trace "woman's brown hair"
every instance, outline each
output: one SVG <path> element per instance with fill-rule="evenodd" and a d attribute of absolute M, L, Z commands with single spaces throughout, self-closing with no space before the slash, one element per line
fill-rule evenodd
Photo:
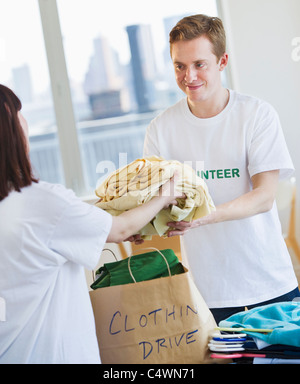
<path fill-rule="evenodd" d="M 207 37 L 211 43 L 213 52 L 217 58 L 218 61 L 226 51 L 226 34 L 223 25 L 222 21 L 217 17 L 211 17 L 201 14 L 185 17 L 179 21 L 171 31 L 169 35 L 170 49 L 172 51 L 172 44 L 178 41 L 192 40 L 199 37 L 203 35 Z"/>
<path fill-rule="evenodd" d="M 22 106 L 21 102 L 14 92 L 7 87 L 0 84 L 0 201 L 7 197 L 11 190 L 15 190 L 20 192 L 22 188 L 30 185 L 38 180 L 34 178 L 28 152 L 27 147 L 26 138 L 19 120 L 18 113 L 21 110 Z"/>

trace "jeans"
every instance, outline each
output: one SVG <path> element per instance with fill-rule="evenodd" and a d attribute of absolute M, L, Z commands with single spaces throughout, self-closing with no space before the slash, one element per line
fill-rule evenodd
<path fill-rule="evenodd" d="M 245 311 L 246 307 L 230 307 L 226 308 L 209 308 L 212 313 L 214 317 L 217 324 L 222 320 L 224 320 L 236 313 L 240 312 Z M 300 297 L 299 287 L 295 288 L 295 289 L 288 293 L 273 299 L 263 302 L 252 305 L 247 306 L 248 310 L 252 309 L 256 307 L 270 304 L 280 302 L 293 301 L 296 297 Z"/>

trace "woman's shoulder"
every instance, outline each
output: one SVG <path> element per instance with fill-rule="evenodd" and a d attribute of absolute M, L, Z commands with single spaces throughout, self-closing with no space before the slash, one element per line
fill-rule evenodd
<path fill-rule="evenodd" d="M 43 195 L 45 199 L 45 203 L 55 199 L 55 200 L 59 199 L 63 201 L 64 200 L 68 201 L 73 198 L 76 198 L 75 193 L 71 190 L 60 184 L 51 183 L 43 181 L 40 181 L 36 183 L 32 183 L 28 192 L 36 194 L 40 196 L 41 198 Z"/>

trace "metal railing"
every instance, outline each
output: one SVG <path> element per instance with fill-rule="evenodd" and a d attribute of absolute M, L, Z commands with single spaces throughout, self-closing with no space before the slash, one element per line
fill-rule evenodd
<path fill-rule="evenodd" d="M 94 191 L 101 174 L 97 173 L 97 165 L 101 162 L 112 162 L 117 170 L 119 167 L 119 157 L 121 153 L 126 154 L 128 163 L 142 156 L 143 150 L 143 145 L 146 128 L 150 122 L 158 112 L 156 111 L 150 113 L 129 115 L 118 117 L 96 120 L 86 121 L 77 123 L 79 141 L 86 185 L 88 191 Z M 42 180 L 54 183 L 64 183 L 63 170 L 61 164 L 59 142 L 54 126 L 48 133 L 38 134 L 30 137 L 30 153 L 31 161 L 38 177 Z"/>

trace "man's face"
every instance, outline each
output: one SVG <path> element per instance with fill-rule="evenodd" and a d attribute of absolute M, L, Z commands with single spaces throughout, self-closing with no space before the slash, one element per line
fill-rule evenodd
<path fill-rule="evenodd" d="M 171 55 L 175 71 L 175 75 L 178 86 L 187 96 L 190 102 L 198 102 L 205 101 L 214 96 L 221 86 L 221 72 L 226 67 L 228 60 L 228 55 L 225 53 L 219 61 L 212 51 L 212 43 L 204 36 L 186 41 L 179 41 L 172 44 L 171 51 Z"/>

